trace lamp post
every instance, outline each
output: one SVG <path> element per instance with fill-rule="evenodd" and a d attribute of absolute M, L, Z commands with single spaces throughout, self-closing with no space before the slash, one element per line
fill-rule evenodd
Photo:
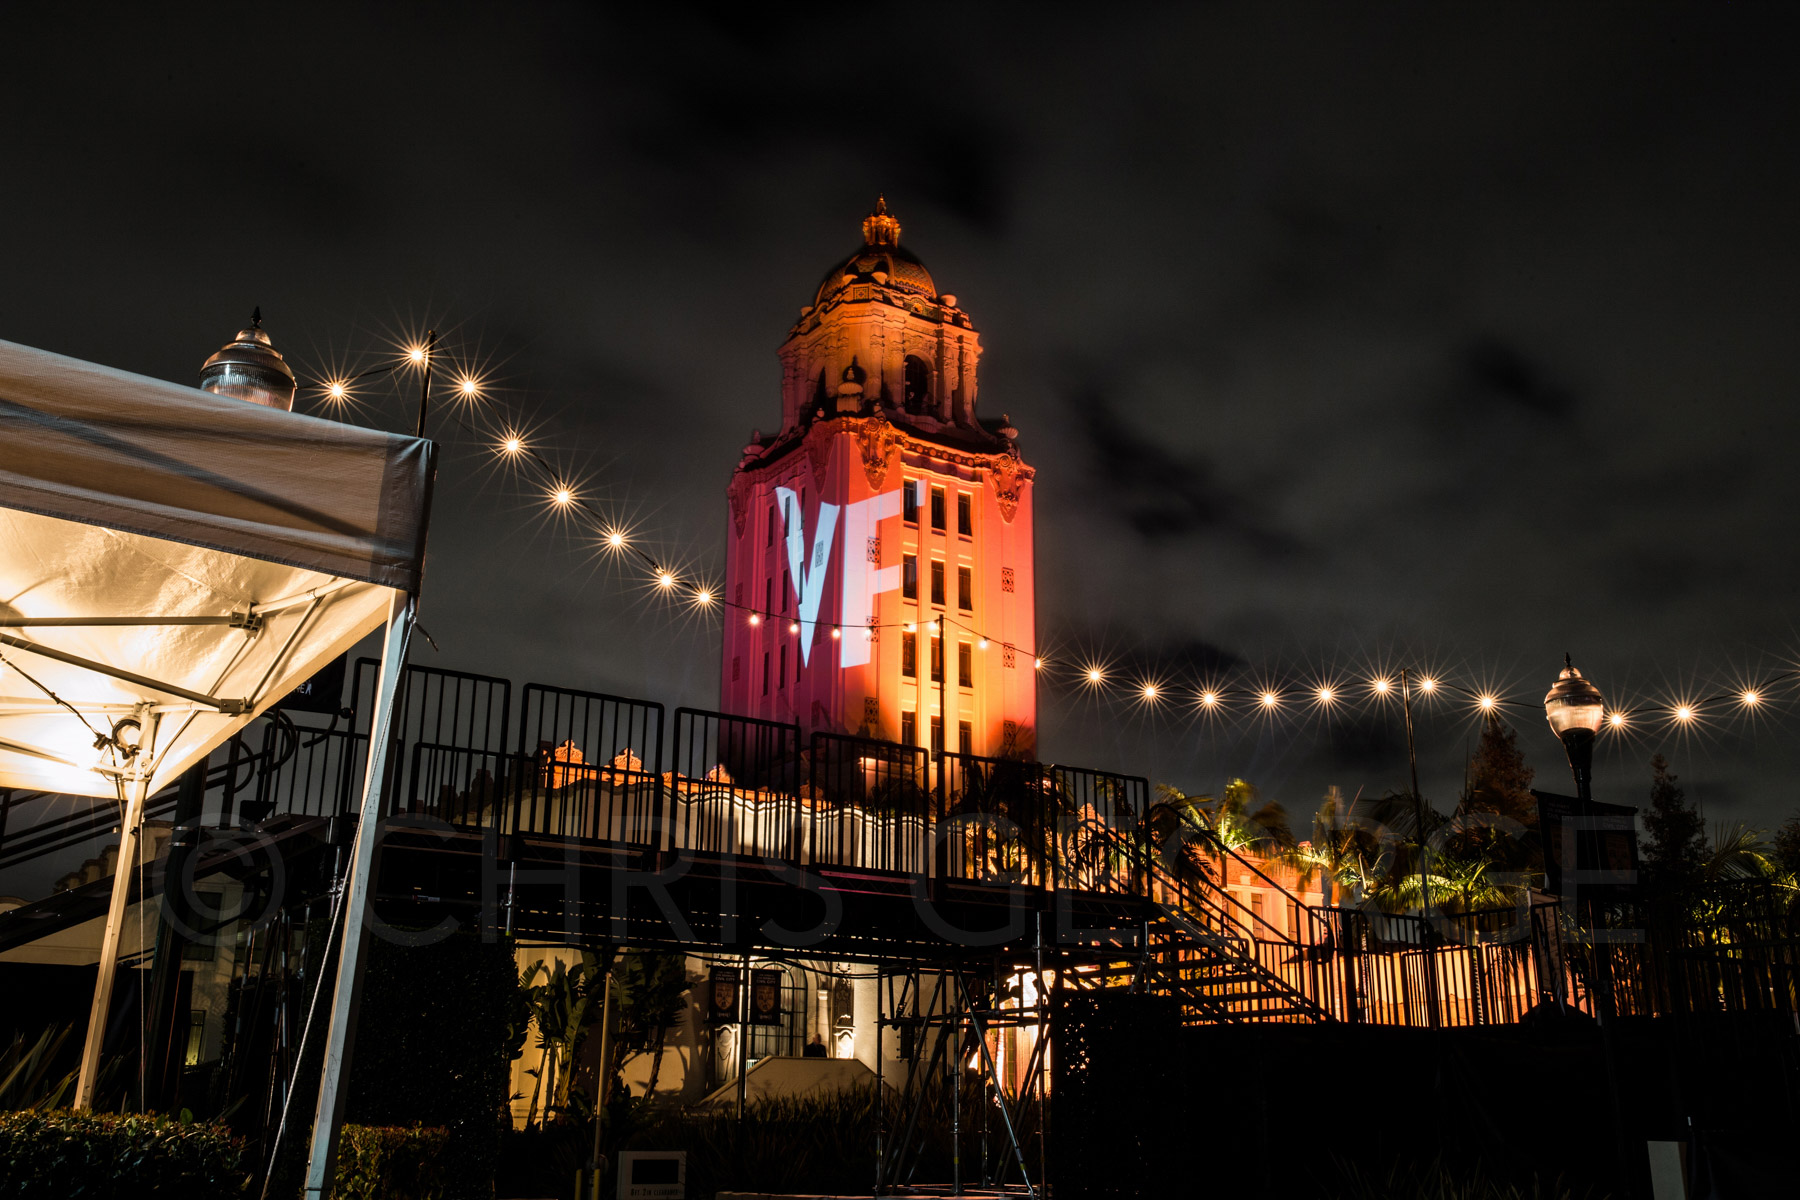
<path fill-rule="evenodd" d="M 1591 800 L 1591 772 L 1594 742 L 1605 718 L 1605 704 L 1600 690 L 1574 667 L 1567 653 L 1564 668 L 1544 699 L 1548 724 L 1564 746 L 1576 785 L 1579 811 L 1585 820 Z M 1620 1195 L 1628 1200 L 1639 1192 L 1636 1165 L 1626 1134 L 1619 1094 L 1612 959 L 1598 944 L 1602 935 L 1594 934 L 1595 1015 L 1600 1025 L 1608 1079 L 1610 1106 L 1619 1172 Z M 1590 899 L 1587 906 L 1587 924 L 1591 930 L 1597 926 L 1600 913 Z M 1579 866 L 1572 851 L 1564 870 L 1573 871 Z"/>
<path fill-rule="evenodd" d="M 1605 704 L 1599 689 L 1583 677 L 1565 653 L 1565 667 L 1545 697 L 1545 711 L 1549 725 L 1564 746 L 1576 784 L 1578 800 L 1584 805 L 1591 801 L 1591 769 L 1594 742 L 1604 720 Z"/>

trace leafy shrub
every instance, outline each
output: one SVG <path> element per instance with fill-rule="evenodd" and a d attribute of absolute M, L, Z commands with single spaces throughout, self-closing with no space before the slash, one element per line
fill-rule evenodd
<path fill-rule="evenodd" d="M 333 1195 L 335 1200 L 441 1200 L 444 1193 L 440 1160 L 450 1137 L 446 1129 L 415 1126 L 408 1128 L 363 1126 L 347 1124 L 342 1127 Z"/>
<path fill-rule="evenodd" d="M 244 1167 L 245 1143 L 221 1124 L 185 1122 L 153 1114 L 104 1114 L 58 1110 L 0 1113 L 0 1194 L 24 1200 L 78 1196 L 98 1200 L 136 1200 L 141 1197 L 178 1197 L 182 1200 L 222 1200 L 244 1196 L 249 1179 Z"/>

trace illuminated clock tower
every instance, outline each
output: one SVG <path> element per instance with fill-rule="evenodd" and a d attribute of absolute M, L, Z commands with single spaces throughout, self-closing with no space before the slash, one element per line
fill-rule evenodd
<path fill-rule="evenodd" d="M 923 263 L 900 245 L 901 228 L 882 200 L 862 223 L 862 245 L 828 272 L 782 346 L 782 425 L 772 437 L 754 433 L 728 488 L 730 519 L 726 596 L 738 606 L 727 611 L 723 645 L 723 706 L 736 713 L 935 748 L 947 729 L 949 749 L 993 756 L 1031 756 L 1035 745 L 1035 711 L 1032 469 L 1021 460 L 1009 420 L 977 417 L 978 333 L 954 295 L 941 293 Z"/>

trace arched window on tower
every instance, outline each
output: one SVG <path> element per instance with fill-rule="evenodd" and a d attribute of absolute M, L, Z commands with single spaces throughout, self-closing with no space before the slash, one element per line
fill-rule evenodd
<path fill-rule="evenodd" d="M 924 360 L 916 356 L 907 356 L 904 361 L 904 407 L 908 413 L 927 413 L 931 407 L 931 369 Z"/>

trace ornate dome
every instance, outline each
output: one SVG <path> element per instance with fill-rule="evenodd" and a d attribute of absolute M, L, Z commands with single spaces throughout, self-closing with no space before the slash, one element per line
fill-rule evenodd
<path fill-rule="evenodd" d="M 813 303 L 819 305 L 842 288 L 856 282 L 872 283 L 930 298 L 937 296 L 934 280 L 922 262 L 899 245 L 901 228 L 899 222 L 889 214 L 884 197 L 878 199 L 875 209 L 863 222 L 864 245 L 825 274 Z"/>

